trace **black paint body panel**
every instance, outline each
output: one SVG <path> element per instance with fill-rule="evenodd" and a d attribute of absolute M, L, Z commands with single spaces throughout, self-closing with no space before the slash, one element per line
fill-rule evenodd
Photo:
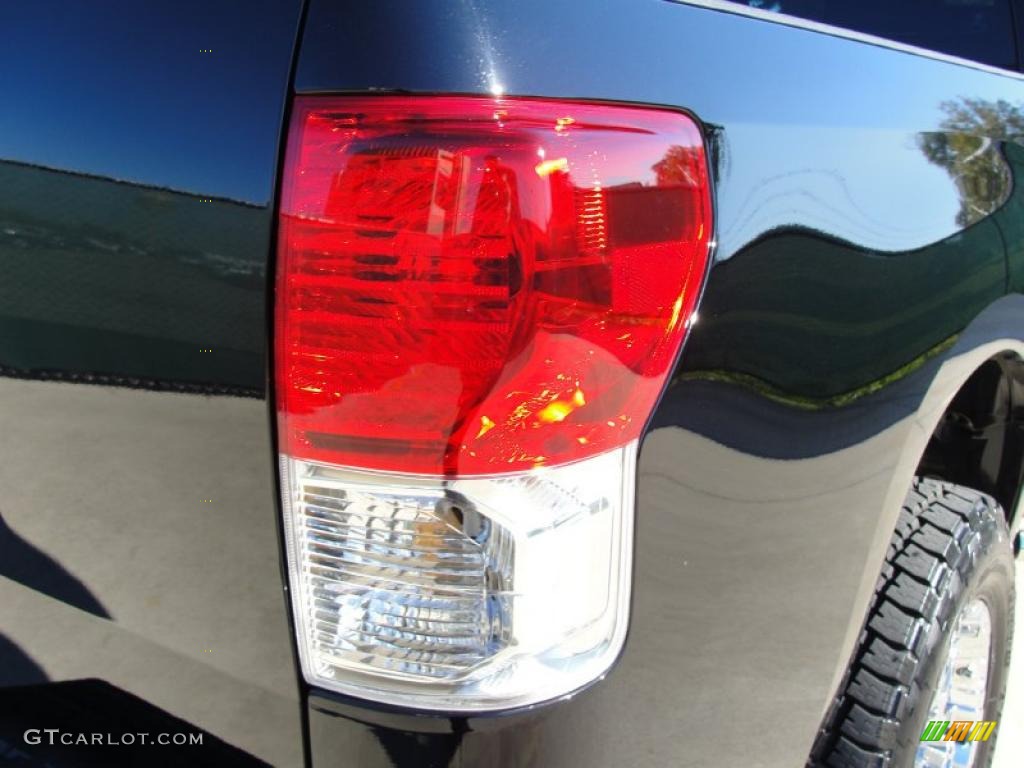
<path fill-rule="evenodd" d="M 1 9 L 0 90 L 0 516 L 0 744 L 42 761 L 19 740 L 26 722 L 48 707 L 70 725 L 91 706 L 93 722 L 166 723 L 209 733 L 210 750 L 184 754 L 192 762 L 302 764 L 304 732 L 313 766 L 802 765 L 849 656 L 902 497 L 943 406 L 971 372 L 996 353 L 1024 353 L 1024 194 L 1021 190 L 1021 78 L 751 17 L 662 0 L 310 2 L 297 52 L 300 0 L 258 2 L 115 3 L 105 8 L 39 3 Z M 460 719 L 401 712 L 310 689 L 298 677 L 282 581 L 266 369 L 275 183 L 294 54 L 294 91 L 505 94 L 660 105 L 690 111 L 703 125 L 715 187 L 715 252 L 696 324 L 640 449 L 632 612 L 626 648 L 610 675 L 569 700 L 497 716 Z"/>
<path fill-rule="evenodd" d="M 42 2 L 3 4 L 0 20 L 0 466 L 0 755 L 29 764 L 303 764 L 303 725 L 280 563 L 272 453 L 266 395 L 267 282 L 279 146 L 302 7 L 301 0 L 118 2 Z M 102 748 L 25 743 L 27 728 L 60 728 L 73 732 L 202 733 L 203 746 Z"/>
<path fill-rule="evenodd" d="M 251 3 L 107 3 L 102 14 L 89 4 L 14 4 L 0 11 L 4 32 L 0 86 L 6 102 L 0 130 L 0 240 L 6 279 L 0 285 L 0 366 L 15 371 L 108 376 L 236 389 L 259 397 L 264 391 L 266 274 L 279 139 L 300 9 L 300 0 Z M 217 349 L 200 357 L 198 349 Z"/>

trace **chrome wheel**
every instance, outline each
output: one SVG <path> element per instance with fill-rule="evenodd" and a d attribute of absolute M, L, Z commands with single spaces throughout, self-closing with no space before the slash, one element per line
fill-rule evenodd
<path fill-rule="evenodd" d="M 992 623 L 988 606 L 981 599 L 975 598 L 964 606 L 957 617 L 951 638 L 948 654 L 929 708 L 927 719 L 931 721 L 983 720 L 988 681 L 992 634 Z M 916 768 L 961 768 L 975 765 L 978 743 L 970 741 L 937 741 L 922 743 L 918 748 L 914 764 Z"/>

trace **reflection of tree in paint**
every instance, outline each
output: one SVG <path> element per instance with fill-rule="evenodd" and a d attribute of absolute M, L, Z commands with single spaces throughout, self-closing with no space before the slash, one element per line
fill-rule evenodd
<path fill-rule="evenodd" d="M 1020 109 L 1003 100 L 965 99 L 943 102 L 942 107 L 947 116 L 940 125 L 942 131 L 924 134 L 918 138 L 919 147 L 930 161 L 947 170 L 958 186 L 961 196 L 961 209 L 957 216 L 957 224 L 967 226 L 991 214 L 1004 203 L 1011 186 L 1010 170 L 1000 149 L 1000 143 L 1006 141 L 1021 141 L 1024 137 L 1024 116 Z"/>

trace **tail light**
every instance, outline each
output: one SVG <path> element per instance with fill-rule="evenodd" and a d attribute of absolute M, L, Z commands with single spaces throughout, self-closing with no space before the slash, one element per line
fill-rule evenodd
<path fill-rule="evenodd" d="M 705 271 L 711 212 L 705 159 L 698 127 L 682 113 L 653 109 L 509 98 L 376 96 L 298 98 L 289 134 L 280 217 L 275 327 L 275 372 L 287 556 L 303 672 L 311 684 L 378 701 L 444 711 L 488 710 L 524 705 L 565 695 L 606 673 L 622 646 L 628 619 L 636 446 L 683 341 Z"/>

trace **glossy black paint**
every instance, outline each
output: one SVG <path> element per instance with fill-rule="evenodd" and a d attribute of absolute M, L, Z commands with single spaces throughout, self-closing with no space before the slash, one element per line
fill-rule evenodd
<path fill-rule="evenodd" d="M 254 3 L 108 3 L 102 8 L 64 3 L 7 4 L 0 12 L 6 42 L 0 52 L 0 89 L 6 102 L 0 125 L 0 235 L 6 278 L 0 286 L 0 366 L 15 371 L 113 377 L 261 394 L 264 386 L 264 312 L 266 271 L 279 136 L 300 7 L 299 0 Z"/>
<path fill-rule="evenodd" d="M 119 4 L 104 7 L 35 4 L 0 9 L 0 96 L 0 425 L 0 748 L 13 746 L 21 723 L 55 699 L 97 709 L 96 722 L 164 722 L 209 732 L 216 749 L 187 756 L 192 761 L 301 763 L 305 714 L 312 765 L 802 765 L 852 648 L 900 500 L 946 404 L 971 373 L 997 353 L 1016 366 L 1024 347 L 1024 200 L 1021 189 L 1024 80 L 862 42 L 666 0 L 345 2 L 310 0 L 294 78 L 297 93 L 397 91 L 519 95 L 657 104 L 691 111 L 704 124 L 716 189 L 716 249 L 697 322 L 641 448 L 631 629 L 625 652 L 608 677 L 567 701 L 491 717 L 447 718 L 397 711 L 314 691 L 297 682 L 281 578 L 265 372 L 274 187 L 300 1 Z M 53 705 L 59 726 L 78 722 Z"/>
<path fill-rule="evenodd" d="M 127 2 L 3 4 L 0 14 L 0 426 L 0 755 L 32 764 L 302 764 L 303 726 L 279 562 L 271 441 L 265 396 L 267 278 L 279 149 L 302 0 Z M 92 732 L 199 732 L 203 746 L 100 749 L 26 744 L 21 733 L 30 727 Z"/>

